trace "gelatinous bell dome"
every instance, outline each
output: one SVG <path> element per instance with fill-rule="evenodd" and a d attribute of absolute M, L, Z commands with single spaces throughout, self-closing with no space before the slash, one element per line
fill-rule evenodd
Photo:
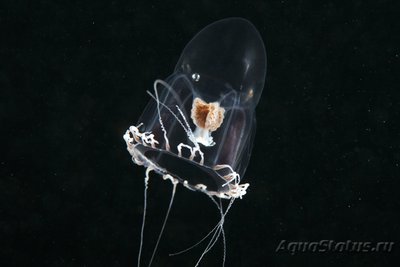
<path fill-rule="evenodd" d="M 175 69 L 176 72 L 182 72 L 191 76 L 198 75 L 203 79 L 213 79 L 226 86 L 230 87 L 239 93 L 242 102 L 247 101 L 255 107 L 258 102 L 262 92 L 264 85 L 266 70 L 266 56 L 264 44 L 256 28 L 247 20 L 240 18 L 230 18 L 218 21 L 208 26 L 198 33 L 187 45 L 181 55 Z M 212 90 L 219 90 L 215 88 Z"/>

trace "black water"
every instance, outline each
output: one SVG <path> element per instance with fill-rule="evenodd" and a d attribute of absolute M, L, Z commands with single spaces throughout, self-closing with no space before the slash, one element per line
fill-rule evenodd
<path fill-rule="evenodd" d="M 0 6 L 0 114 L 1 118 L 0 195 L 0 266 L 136 266 L 142 212 L 144 170 L 131 162 L 122 137 L 127 127 L 135 123 L 149 99 L 145 91 L 151 89 L 153 80 L 169 76 L 184 46 L 201 28 L 221 18 L 239 16 L 249 19 L 259 30 L 267 47 L 268 69 L 266 86 L 257 110 L 258 126 L 252 158 L 244 179 L 251 184 L 247 196 L 236 202 L 226 220 L 227 266 L 393 266 L 398 260 L 400 240 L 399 196 L 400 182 L 399 72 L 400 48 L 398 15 L 400 8 L 397 1 L 257 1 L 224 3 L 215 1 L 173 2 L 99 1 L 83 3 L 76 1 L 3 1 Z M 193 266 L 205 245 L 183 255 L 171 257 L 167 254 L 185 248 L 202 237 L 218 220 L 217 209 L 206 196 L 178 187 L 174 207 L 153 266 Z M 154 174 L 150 181 L 148 216 L 143 261 L 147 263 L 167 206 L 172 185 Z M 394 242 L 391 252 L 355 251 L 297 252 L 293 255 L 287 250 L 275 251 L 282 240 L 310 242 L 323 240 L 369 242 Z M 223 252 L 220 242 L 200 266 L 221 266 Z"/>

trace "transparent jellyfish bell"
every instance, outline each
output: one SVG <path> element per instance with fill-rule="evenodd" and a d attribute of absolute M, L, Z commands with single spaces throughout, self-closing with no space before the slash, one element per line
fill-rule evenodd
<path fill-rule="evenodd" d="M 256 106 L 259 100 L 264 86 L 266 71 L 266 56 L 264 44 L 256 28 L 247 20 L 240 18 L 228 18 L 214 23 L 205 28 L 196 35 L 186 46 L 181 55 L 175 68 L 175 72 L 191 75 L 201 76 L 196 87 L 201 94 L 205 96 L 216 97 L 230 90 L 236 91 L 239 95 L 241 102 L 246 102 L 246 104 Z M 215 88 L 209 85 L 209 79 L 224 86 L 219 86 Z"/>
<path fill-rule="evenodd" d="M 245 194 L 248 184 L 240 185 L 240 179 L 244 174 L 250 158 L 255 131 L 255 108 L 260 98 L 264 85 L 266 70 L 266 55 L 263 42 L 257 30 L 249 21 L 239 18 L 230 18 L 215 22 L 202 30 L 189 42 L 183 51 L 173 74 L 164 81 L 158 79 L 154 85 L 154 91 L 149 92 L 152 98 L 139 119 L 137 126 L 131 126 L 124 137 L 134 162 L 157 172 L 176 183 L 181 183 L 189 189 L 198 190 L 210 195 L 225 198 L 237 198 Z"/>

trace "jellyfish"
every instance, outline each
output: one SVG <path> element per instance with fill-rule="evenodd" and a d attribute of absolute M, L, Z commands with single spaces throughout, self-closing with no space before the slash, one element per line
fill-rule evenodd
<path fill-rule="evenodd" d="M 256 128 L 255 108 L 260 99 L 264 85 L 266 72 L 266 54 L 264 44 L 258 31 L 249 21 L 242 18 L 228 18 L 213 23 L 201 30 L 185 47 L 172 74 L 165 80 L 155 80 L 153 91 L 147 91 L 151 99 L 135 126 L 130 126 L 123 137 L 134 163 L 145 167 L 144 209 L 138 262 L 140 267 L 143 242 L 143 231 L 145 224 L 147 193 L 150 172 L 158 173 L 164 180 L 169 180 L 172 184 L 172 194 L 165 218 L 148 266 L 152 263 L 170 211 L 178 183 L 189 190 L 202 192 L 212 200 L 219 210 L 220 218 L 215 227 L 195 246 L 208 239 L 208 244 L 196 263 L 197 267 L 205 255 L 222 236 L 224 248 L 223 265 L 225 264 L 225 233 L 223 227 L 225 217 L 236 199 L 241 199 L 246 193 L 249 183 L 242 183 L 242 178 L 248 165 L 251 154 Z"/>

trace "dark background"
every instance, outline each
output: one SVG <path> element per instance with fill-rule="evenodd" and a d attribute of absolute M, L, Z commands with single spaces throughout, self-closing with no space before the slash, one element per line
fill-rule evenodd
<path fill-rule="evenodd" d="M 135 266 L 143 207 L 143 185 L 144 169 L 132 163 L 122 136 L 127 128 L 136 122 L 149 98 L 145 91 L 152 88 L 153 80 L 170 75 L 186 43 L 203 27 L 222 18 L 240 16 L 249 19 L 259 30 L 267 48 L 268 66 L 266 86 L 257 109 L 258 125 L 253 154 L 244 181 L 251 184 L 247 196 L 236 202 L 228 216 L 225 226 L 227 242 L 227 266 L 393 266 L 400 249 L 399 208 L 400 172 L 399 95 L 399 1 L 254 1 L 225 3 L 213 1 L 151 2 L 97 0 L 84 3 L 77 1 L 2 1 L 0 5 L 0 114 L 1 118 L 0 205 L 0 266 Z M 153 266 L 193 266 L 205 245 L 181 256 L 171 257 L 167 254 L 185 248 L 201 238 L 218 220 L 217 210 L 207 197 L 179 187 L 169 221 Z M 363 241 L 395 241 L 393 252 L 348 252 L 305 253 L 274 252 L 280 241 L 318 241 L 323 239 Z M 143 262 L 147 263 L 169 201 L 171 185 L 154 174 L 150 179 L 149 202 Z M 200 266 L 221 266 L 222 247 L 219 243 Z"/>

